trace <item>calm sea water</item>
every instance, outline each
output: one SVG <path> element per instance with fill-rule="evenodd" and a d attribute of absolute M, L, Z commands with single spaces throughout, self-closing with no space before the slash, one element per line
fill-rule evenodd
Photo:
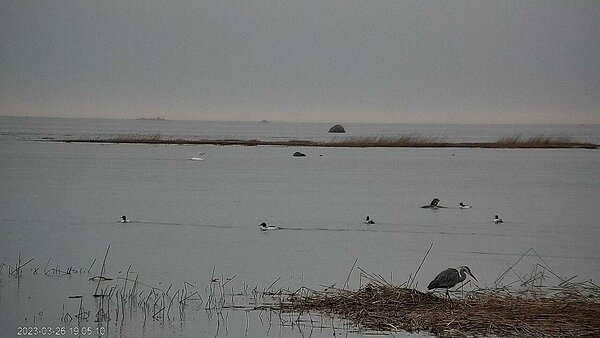
<path fill-rule="evenodd" d="M 567 136 L 579 141 L 600 144 L 600 125 L 455 125 L 433 124 L 343 124 L 347 134 L 327 134 L 328 129 L 334 124 L 318 123 L 236 122 L 176 121 L 92 119 L 29 118 L 0 117 L 0 139 L 38 139 L 46 137 L 57 138 L 83 136 L 88 137 L 136 134 L 158 134 L 167 137 L 198 139 L 224 139 L 229 138 L 240 139 L 279 140 L 295 139 L 308 140 L 329 140 L 333 138 L 361 136 L 392 136 L 412 134 L 437 137 L 450 142 L 486 142 L 497 141 L 500 137 L 521 135 L 525 137 L 542 135 L 549 136 Z"/>
<path fill-rule="evenodd" d="M 87 279 L 99 274 L 106 250 L 110 244 L 104 274 L 122 285 L 127 272 L 149 287 L 178 290 L 186 283 L 204 296 L 211 279 L 232 279 L 226 286 L 241 294 L 250 289 L 344 286 L 353 264 L 399 285 L 415 272 L 432 242 L 433 246 L 416 278 L 420 291 L 442 268 L 468 264 L 483 287 L 493 285 L 496 278 L 532 247 L 539 256 L 530 255 L 517 266 L 524 275 L 541 263 L 558 276 L 600 280 L 600 229 L 596 210 L 600 196 L 600 154 L 597 150 L 435 149 L 341 149 L 285 147 L 120 145 L 116 144 L 70 144 L 32 141 L 45 137 L 58 138 L 70 135 L 107 135 L 137 133 L 159 133 L 166 136 L 210 138 L 305 139 L 327 139 L 327 124 L 244 123 L 18 118 L 1 117 L 0 124 L 0 331 L 4 337 L 16 335 L 19 326 L 48 326 L 73 328 L 78 322 L 65 320 L 65 313 L 75 314 L 80 302 L 68 296 L 83 295 L 85 309 L 93 309 L 96 284 Z M 185 319 L 157 320 L 147 319 L 138 308 L 126 321 L 112 320 L 106 324 L 107 336 L 166 336 L 331 337 L 335 329 L 281 325 L 275 314 L 256 311 L 227 311 L 219 316 L 205 312 L 204 304 L 186 308 Z M 599 126 L 345 125 L 349 135 L 371 136 L 411 133 L 444 137 L 451 141 L 487 141 L 514 134 L 568 136 L 584 141 L 600 143 Z M 420 208 L 436 196 L 447 209 L 433 211 Z M 283 229 L 261 233 L 256 226 L 263 221 Z M 350 288 L 357 288 L 363 281 L 355 270 L 348 282 Z M 20 259 L 24 265 L 20 279 L 10 275 Z M 491 223 L 495 213 L 506 221 L 501 226 Z M 473 205 L 472 210 L 457 209 L 459 201 Z M 377 224 L 368 226 L 361 221 L 369 214 Z M 124 213 L 133 221 L 125 225 L 117 221 Z M 78 272 L 65 276 L 52 272 L 71 269 Z M 304 159 L 290 156 L 296 150 L 308 154 Z M 205 153 L 203 161 L 188 161 L 200 152 Z M 346 336 L 364 336 L 338 328 Z M 95 327 L 92 317 L 80 324 Z"/>

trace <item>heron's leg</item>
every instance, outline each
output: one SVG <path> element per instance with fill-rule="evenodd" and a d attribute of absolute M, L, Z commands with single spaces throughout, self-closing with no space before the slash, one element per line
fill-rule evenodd
<path fill-rule="evenodd" d="M 449 289 L 447 287 L 446 290 L 446 295 L 447 299 L 450 299 L 449 293 Z"/>

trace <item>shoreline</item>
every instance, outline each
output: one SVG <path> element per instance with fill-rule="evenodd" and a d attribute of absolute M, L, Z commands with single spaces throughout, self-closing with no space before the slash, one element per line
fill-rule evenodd
<path fill-rule="evenodd" d="M 75 143 L 103 143 L 126 144 L 153 144 L 176 145 L 212 145 L 229 146 L 233 145 L 250 146 L 275 146 L 298 147 L 320 147 L 333 148 L 337 147 L 354 148 L 400 148 L 404 147 L 413 148 L 477 148 L 500 149 L 599 149 L 600 145 L 591 143 L 577 142 L 537 142 L 525 140 L 519 141 L 471 142 L 449 142 L 433 140 L 372 140 L 350 139 L 327 141 L 293 140 L 285 141 L 272 141 L 229 139 L 172 139 L 152 136 L 146 137 L 116 137 L 80 139 L 43 139 L 37 141 Z"/>

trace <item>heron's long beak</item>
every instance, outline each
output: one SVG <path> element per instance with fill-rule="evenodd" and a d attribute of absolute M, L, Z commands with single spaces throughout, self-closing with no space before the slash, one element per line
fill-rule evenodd
<path fill-rule="evenodd" d="M 477 281 L 478 281 L 476 277 L 474 275 L 467 271 L 468 274 Z"/>

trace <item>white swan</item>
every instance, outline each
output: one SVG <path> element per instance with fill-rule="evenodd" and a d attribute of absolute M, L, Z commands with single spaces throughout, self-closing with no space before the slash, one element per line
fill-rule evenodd
<path fill-rule="evenodd" d="M 202 156 L 206 155 L 205 154 L 204 152 L 200 152 L 197 157 L 193 157 L 189 158 L 189 160 L 196 161 L 202 161 L 204 160 Z"/>

